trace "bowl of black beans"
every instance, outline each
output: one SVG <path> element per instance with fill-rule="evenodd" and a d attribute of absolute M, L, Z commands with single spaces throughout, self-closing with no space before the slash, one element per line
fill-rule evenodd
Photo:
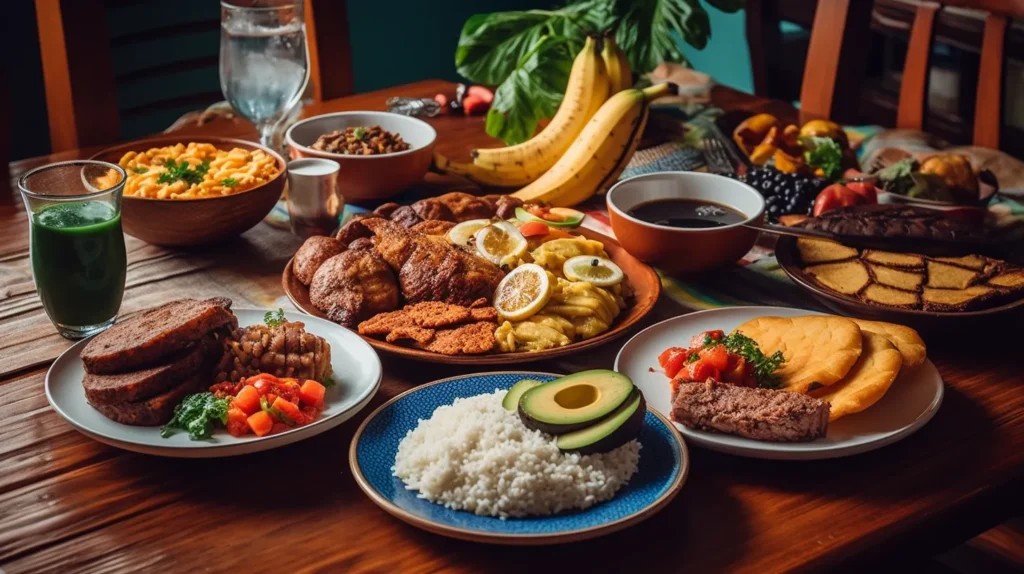
<path fill-rule="evenodd" d="M 746 174 L 731 176 L 755 188 L 765 199 L 765 216 L 770 223 L 777 223 L 781 215 L 810 215 L 817 196 L 830 182 L 823 178 L 792 173 L 784 173 L 772 168 L 759 167 L 749 170 Z"/>

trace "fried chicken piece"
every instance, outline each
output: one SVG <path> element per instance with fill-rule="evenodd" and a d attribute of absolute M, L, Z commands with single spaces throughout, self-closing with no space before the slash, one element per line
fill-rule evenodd
<path fill-rule="evenodd" d="M 363 222 L 374 234 L 373 242 L 378 253 L 397 271 L 402 294 L 407 302 L 439 301 L 459 305 L 468 305 L 480 298 L 490 298 L 504 274 L 497 266 L 473 254 L 449 245 L 443 237 L 429 236 L 407 230 L 394 222 L 380 219 L 368 219 Z"/>
<path fill-rule="evenodd" d="M 366 237 L 370 237 L 371 233 L 363 224 L 363 220 L 381 217 L 374 214 L 355 214 L 343 225 L 336 234 L 335 238 L 345 245 L 348 245 L 357 239 Z"/>
<path fill-rule="evenodd" d="M 332 320 L 348 327 L 356 325 L 360 320 L 397 307 L 399 294 L 393 271 L 377 253 L 371 250 L 348 250 L 327 260 L 317 271 L 310 285 L 310 299 L 314 306 L 326 314 Z M 379 219 L 368 221 L 385 221 Z"/>
<path fill-rule="evenodd" d="M 373 213 L 381 217 L 388 218 L 401 206 L 397 203 L 389 202 L 381 205 L 374 209 Z"/>
<path fill-rule="evenodd" d="M 357 250 L 361 249 L 366 250 L 373 250 L 373 243 L 371 237 L 362 237 L 355 240 L 348 244 L 348 249 L 353 250 Z"/>
<path fill-rule="evenodd" d="M 345 244 L 332 237 L 320 236 L 314 236 L 307 239 L 295 253 L 292 266 L 295 277 L 305 285 L 309 285 L 317 269 L 328 259 L 346 250 Z"/>
<path fill-rule="evenodd" d="M 428 343 L 434 337 L 435 333 L 434 329 L 429 329 L 413 326 L 402 326 L 396 328 L 388 333 L 385 338 L 387 342 L 396 342 L 405 339 L 409 339 L 419 343 Z"/>
<path fill-rule="evenodd" d="M 472 302 L 469 306 L 472 309 L 477 308 L 489 306 L 489 302 L 488 298 L 482 297 Z"/>
<path fill-rule="evenodd" d="M 455 227 L 456 223 L 451 221 L 433 220 L 427 220 L 421 222 L 410 228 L 410 231 L 422 233 L 426 235 L 439 236 L 446 236 L 449 230 Z"/>
<path fill-rule="evenodd" d="M 496 308 L 492 307 L 484 307 L 480 308 L 470 308 L 470 315 L 473 321 L 489 321 L 493 322 L 498 320 L 498 314 Z"/>
<path fill-rule="evenodd" d="M 422 218 L 409 206 L 401 206 L 392 213 L 389 218 L 390 220 L 395 222 L 405 228 L 410 228 L 422 221 Z"/>
<path fill-rule="evenodd" d="M 416 346 L 429 351 L 446 355 L 469 354 L 482 354 L 492 351 L 496 345 L 494 334 L 498 324 L 493 322 L 477 322 L 464 325 L 451 329 L 436 330 L 433 339 L 426 343 L 418 343 Z"/>
<path fill-rule="evenodd" d="M 407 306 L 403 309 L 417 326 L 428 328 L 436 328 L 459 324 L 471 320 L 471 312 L 469 308 L 459 305 L 455 305 L 434 301 L 429 301 Z"/>
<path fill-rule="evenodd" d="M 436 198 L 426 198 L 418 201 L 412 204 L 412 208 L 421 219 L 428 221 L 433 220 L 450 221 L 454 221 L 453 215 L 447 206 Z"/>
<path fill-rule="evenodd" d="M 464 192 L 456 192 L 458 191 L 444 194 L 434 198 L 439 202 L 446 206 L 450 212 L 455 222 L 461 222 L 474 219 L 490 219 L 495 213 L 496 209 L 491 203 L 483 199 Z"/>
<path fill-rule="evenodd" d="M 492 204 L 494 208 L 494 215 L 502 219 L 512 219 L 515 215 L 515 209 L 525 204 L 519 199 L 509 195 L 492 194 L 481 197 Z"/>

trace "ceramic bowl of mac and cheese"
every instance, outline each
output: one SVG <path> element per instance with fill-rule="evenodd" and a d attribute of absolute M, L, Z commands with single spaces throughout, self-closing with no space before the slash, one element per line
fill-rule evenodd
<path fill-rule="evenodd" d="M 208 137 L 166 136 L 123 144 L 105 150 L 91 158 L 121 165 L 127 174 L 122 205 L 122 226 L 126 233 L 150 243 L 166 246 L 191 246 L 211 243 L 239 235 L 259 223 L 273 208 L 283 192 L 287 176 L 286 162 L 282 156 L 253 142 L 228 138 Z"/>

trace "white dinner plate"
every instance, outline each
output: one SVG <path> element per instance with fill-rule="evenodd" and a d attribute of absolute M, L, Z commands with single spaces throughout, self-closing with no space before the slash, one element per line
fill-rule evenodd
<path fill-rule="evenodd" d="M 927 359 L 922 365 L 902 371 L 883 398 L 865 411 L 844 417 L 830 424 L 825 437 L 809 442 L 788 443 L 759 441 L 742 437 L 692 429 L 673 422 L 691 444 L 726 453 L 755 458 L 794 460 L 826 459 L 854 455 L 886 446 L 910 435 L 929 421 L 938 410 L 943 398 L 943 381 L 934 365 Z M 748 320 L 760 316 L 797 316 L 823 313 L 782 307 L 731 307 L 697 312 L 669 319 L 643 330 L 628 341 L 616 357 L 614 369 L 628 376 L 641 390 L 651 407 L 666 414 L 671 413 L 669 378 L 664 374 L 657 360 L 660 353 L 670 346 L 688 346 L 691 337 L 704 331 L 719 329 L 729 332 Z"/>
<path fill-rule="evenodd" d="M 159 427 L 140 427 L 121 424 L 107 418 L 87 403 L 81 382 L 85 373 L 80 354 L 88 339 L 78 342 L 58 357 L 49 370 L 45 380 L 46 397 L 53 409 L 84 434 L 106 444 L 131 451 L 162 456 L 188 458 L 204 458 L 233 456 L 266 450 L 293 443 L 329 430 L 349 419 L 367 405 L 379 387 L 382 375 L 382 365 L 374 350 L 358 335 L 331 322 L 294 311 L 284 311 L 287 320 L 304 322 L 307 332 L 324 338 L 331 347 L 331 361 L 336 384 L 328 389 L 325 398 L 325 408 L 320 418 L 310 424 L 263 437 L 234 437 L 219 428 L 210 439 L 191 441 L 187 432 L 181 431 L 162 439 Z M 242 309 L 232 309 L 241 326 L 262 323 L 267 309 Z"/>

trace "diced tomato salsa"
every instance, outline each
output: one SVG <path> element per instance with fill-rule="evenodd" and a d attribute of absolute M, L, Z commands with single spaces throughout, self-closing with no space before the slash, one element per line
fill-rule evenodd
<path fill-rule="evenodd" d="M 228 412 L 227 430 L 234 436 L 244 436 L 252 434 L 259 436 L 280 432 L 311 423 L 319 417 L 324 408 L 325 387 L 319 382 L 311 380 L 300 381 L 293 378 L 280 378 L 267 374 L 260 374 L 235 383 L 227 382 L 215 384 L 208 389 L 217 397 L 231 399 L 231 406 Z"/>
<path fill-rule="evenodd" d="M 710 378 L 720 382 L 749 387 L 757 387 L 758 383 L 753 367 L 741 356 L 728 350 L 721 342 L 725 334 L 720 330 L 713 330 L 696 335 L 691 340 L 688 347 L 671 347 L 662 352 L 658 360 L 666 375 L 671 378 L 671 390 L 674 397 L 679 384 L 687 382 L 702 382 Z"/>

